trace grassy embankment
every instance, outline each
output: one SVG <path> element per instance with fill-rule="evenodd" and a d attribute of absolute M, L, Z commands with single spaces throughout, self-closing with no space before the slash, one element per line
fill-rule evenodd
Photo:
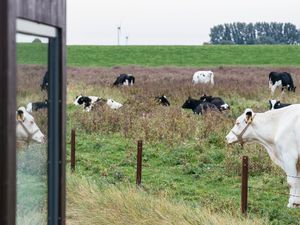
<path fill-rule="evenodd" d="M 67 60 L 68 66 L 89 67 L 109 67 L 135 65 L 153 67 L 161 66 L 198 67 L 209 67 L 225 65 L 251 65 L 256 66 L 260 65 L 279 66 L 300 66 L 300 46 L 293 46 L 283 45 L 273 46 L 261 45 L 259 46 L 68 46 L 67 51 Z M 40 58 L 38 53 L 41 52 L 42 45 L 38 44 L 33 46 L 29 44 L 23 44 L 22 48 L 18 52 L 21 64 L 40 64 L 45 62 L 44 56 Z M 28 51 L 33 53 L 27 55 Z"/>
<path fill-rule="evenodd" d="M 250 185 L 264 190 L 250 190 L 249 199 L 249 218 L 265 217 L 273 224 L 299 224 L 299 210 L 286 208 L 288 197 L 273 192 L 289 193 L 284 175 L 271 161 L 263 148 L 256 145 L 248 145 L 243 151 L 239 146 L 227 147 L 224 141 L 224 137 L 231 127 L 236 117 L 241 114 L 246 107 L 251 107 L 260 112 L 267 110 L 267 101 L 270 97 L 266 78 L 269 71 L 274 69 L 291 71 L 296 77 L 296 85 L 299 86 L 299 46 L 244 46 L 158 47 L 154 46 L 144 47 L 139 46 L 103 47 L 71 46 L 68 50 L 68 66 L 77 66 L 68 69 L 68 139 L 70 127 L 77 127 L 77 176 L 85 178 L 70 178 L 72 186 L 68 190 L 69 198 L 68 219 L 73 222 L 80 218 L 97 219 L 96 215 L 85 210 L 83 199 L 97 208 L 103 208 L 104 201 L 112 201 L 122 193 L 123 198 L 115 201 L 128 201 L 127 196 L 131 196 L 132 192 L 147 202 L 156 201 L 161 198 L 168 204 L 172 204 L 176 207 L 187 207 L 196 217 L 187 217 L 187 221 L 182 220 L 182 225 L 194 220 L 194 224 L 201 223 L 196 211 L 203 207 L 214 213 L 221 213 L 225 220 L 230 215 L 237 219 L 239 212 L 240 162 L 241 155 L 250 155 Z M 195 116 L 189 111 L 179 109 L 187 96 L 199 97 L 203 92 L 213 95 L 222 96 L 232 107 L 230 112 L 202 117 Z M 114 99 L 126 104 L 124 108 L 118 111 L 113 111 L 105 107 L 99 107 L 93 112 L 88 114 L 70 104 L 73 98 L 80 93 Z M 136 140 L 143 139 L 145 143 L 144 152 L 143 189 L 146 193 L 137 192 L 131 188 L 135 182 Z M 215 73 L 215 87 L 200 86 L 192 86 L 190 81 L 193 72 L 201 68 L 211 68 Z M 137 85 L 131 88 L 112 88 L 111 83 L 119 72 L 132 72 L 137 78 Z M 171 100 L 171 108 L 160 107 L 153 100 L 153 96 L 165 93 Z M 166 219 L 164 223 L 175 223 L 174 211 L 163 211 Z M 285 99 L 290 102 L 300 102 L 300 97 L 296 94 L 289 94 Z M 128 214 L 130 211 L 118 211 L 123 217 L 135 219 Z M 93 180 L 93 187 L 84 184 L 84 179 Z M 130 187 L 122 191 L 110 185 Z M 77 193 L 87 191 L 77 198 L 83 201 L 76 201 Z M 243 223 L 229 221 L 222 224 L 238 224 Z M 108 209 L 113 211 L 117 206 L 112 204 Z M 20 63 L 35 63 L 23 59 Z M 80 190 L 75 188 L 82 185 L 84 190 Z M 109 67 L 107 68 L 83 68 L 85 67 Z M 138 214 L 136 218 L 143 218 L 143 214 Z M 101 200 L 101 190 L 105 194 Z M 148 211 L 153 212 L 151 204 Z M 129 202 L 127 207 L 135 205 Z M 93 198 L 88 193 L 93 192 Z M 124 219 L 124 223 L 131 224 Z M 234 67 L 223 65 L 236 65 Z"/>

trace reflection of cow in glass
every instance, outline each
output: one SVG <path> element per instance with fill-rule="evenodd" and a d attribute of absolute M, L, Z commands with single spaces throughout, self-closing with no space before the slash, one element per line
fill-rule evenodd
<path fill-rule="evenodd" d="M 16 115 L 16 134 L 17 140 L 20 140 L 28 142 L 34 141 L 38 143 L 45 143 L 45 137 L 35 122 L 33 116 L 28 113 L 25 108 L 26 107 L 21 107 L 17 110 Z"/>
<path fill-rule="evenodd" d="M 41 90 L 44 91 L 42 90 L 48 91 L 49 83 L 49 75 L 48 70 L 44 75 L 43 80 L 40 86 L 41 86 Z"/>

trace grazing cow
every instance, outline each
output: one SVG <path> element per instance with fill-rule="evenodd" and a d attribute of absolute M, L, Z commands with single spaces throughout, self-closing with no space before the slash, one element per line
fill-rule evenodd
<path fill-rule="evenodd" d="M 243 144 L 248 142 L 251 143 L 255 142 L 260 144 L 265 147 L 272 161 L 279 166 L 285 171 L 290 189 L 290 195 L 287 207 L 300 207 L 300 141 L 300 104 L 297 104 L 277 110 L 270 110 L 263 113 L 255 113 L 250 109 L 246 109 L 242 115 L 238 117 L 234 126 L 226 137 L 227 143 L 231 144 L 237 142 Z"/>
<path fill-rule="evenodd" d="M 213 104 L 208 102 L 203 102 L 199 100 L 194 99 L 190 97 L 188 97 L 188 98 L 182 106 L 182 108 L 192 109 L 195 114 L 202 114 L 208 110 L 217 110 L 218 112 L 218 108 Z"/>
<path fill-rule="evenodd" d="M 17 140 L 25 141 L 28 143 L 32 141 L 34 141 L 38 143 L 44 143 L 45 141 L 45 137 L 35 122 L 33 116 L 28 113 L 25 108 L 26 107 L 21 107 L 17 110 L 16 115 L 16 136 Z"/>
<path fill-rule="evenodd" d="M 270 108 L 268 109 L 272 110 L 281 108 L 286 107 L 291 105 L 292 104 L 281 103 L 280 101 L 274 100 L 269 100 Z"/>
<path fill-rule="evenodd" d="M 113 85 L 118 86 L 120 85 L 129 86 L 133 85 L 135 81 L 135 77 L 133 76 L 131 75 L 133 74 L 120 74 L 117 78 L 115 82 L 114 81 Z"/>
<path fill-rule="evenodd" d="M 212 83 L 210 84 L 214 85 L 214 75 L 212 71 L 199 71 L 195 72 L 192 79 L 192 83 L 195 84 L 201 83 L 203 84 Z"/>
<path fill-rule="evenodd" d="M 48 70 L 44 75 L 42 82 L 40 86 L 41 86 L 41 90 L 44 91 L 42 90 L 48 91 L 49 83 L 49 75 Z"/>
<path fill-rule="evenodd" d="M 43 102 L 38 102 L 28 103 L 26 108 L 27 112 L 32 113 L 32 111 L 38 111 L 40 109 L 48 108 L 48 101 L 46 100 Z"/>
<path fill-rule="evenodd" d="M 230 106 L 226 103 L 224 102 L 222 98 L 218 97 L 208 96 L 204 94 L 204 95 L 200 97 L 200 101 L 203 102 L 208 102 L 213 104 L 221 111 L 225 110 L 230 109 Z"/>
<path fill-rule="evenodd" d="M 166 106 L 170 106 L 170 103 L 165 95 L 161 95 L 163 96 L 157 96 L 155 97 L 156 101 L 158 101 L 161 105 Z"/>
<path fill-rule="evenodd" d="M 121 103 L 117 102 L 112 99 L 107 99 L 106 104 L 112 109 L 118 109 L 122 107 L 123 105 Z"/>
<path fill-rule="evenodd" d="M 77 95 L 73 103 L 75 105 L 82 105 L 83 107 L 87 112 L 91 110 L 94 106 L 96 102 L 100 101 L 100 98 L 96 96 L 85 96 L 79 95 L 78 97 Z"/>
<path fill-rule="evenodd" d="M 277 87 L 281 86 L 282 88 L 282 93 L 285 87 L 289 91 L 293 91 L 294 93 L 296 88 L 294 85 L 293 80 L 290 74 L 286 72 L 271 72 L 269 75 L 269 87 L 271 90 L 272 95 L 274 95 L 274 93 Z"/>

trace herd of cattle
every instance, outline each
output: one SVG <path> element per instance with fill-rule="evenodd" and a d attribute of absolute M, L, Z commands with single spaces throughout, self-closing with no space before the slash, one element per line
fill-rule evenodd
<path fill-rule="evenodd" d="M 230 144 L 238 142 L 242 145 L 248 142 L 257 142 L 264 146 L 273 162 L 281 167 L 287 173 L 287 181 L 290 187 L 290 195 L 288 207 L 300 207 L 300 130 L 297 128 L 300 127 L 300 104 L 287 104 L 274 100 L 269 100 L 270 110 L 263 113 L 256 113 L 251 109 L 246 109 L 244 113 L 237 119 L 234 126 L 226 137 L 227 143 Z M 45 143 L 45 137 L 36 124 L 33 117 L 30 112 L 48 107 L 48 101 L 42 102 L 28 103 L 27 108 L 21 107 L 16 111 L 17 119 L 16 129 L 17 135 L 17 139 L 29 142 L 34 141 L 40 143 Z M 183 103 L 182 108 L 191 109 L 196 114 L 203 114 L 208 111 L 212 111 L 221 112 L 225 110 L 229 110 L 230 106 L 220 97 L 204 95 L 198 99 L 194 99 L 190 97 Z M 112 109 L 120 109 L 123 105 L 111 99 L 105 99 L 95 96 L 86 96 L 80 95 L 75 98 L 73 105 L 81 105 L 85 111 L 91 111 L 96 104 L 105 104 Z M 272 96 L 277 87 L 281 87 L 282 94 L 285 89 L 295 92 L 296 87 L 294 85 L 293 80 L 290 74 L 286 72 L 271 72 L 269 75 L 269 86 Z M 192 83 L 196 84 L 200 83 L 214 85 L 214 75 L 212 71 L 197 71 L 193 76 Z M 120 74 L 112 85 L 117 86 L 131 86 L 135 84 L 135 78 L 130 74 Z M 154 98 L 160 104 L 167 107 L 171 105 L 165 94 Z M 48 90 L 48 77 L 44 78 L 41 88 Z"/>

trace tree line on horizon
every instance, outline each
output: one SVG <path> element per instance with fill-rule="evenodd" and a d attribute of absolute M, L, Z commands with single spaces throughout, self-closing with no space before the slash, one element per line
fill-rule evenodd
<path fill-rule="evenodd" d="M 273 22 L 269 23 L 265 22 L 250 23 L 237 22 L 233 23 L 229 23 L 217 25 L 210 29 L 210 44 L 232 44 L 243 45 L 266 44 L 300 44 L 300 32 L 294 24 L 290 23 L 283 23 Z"/>

